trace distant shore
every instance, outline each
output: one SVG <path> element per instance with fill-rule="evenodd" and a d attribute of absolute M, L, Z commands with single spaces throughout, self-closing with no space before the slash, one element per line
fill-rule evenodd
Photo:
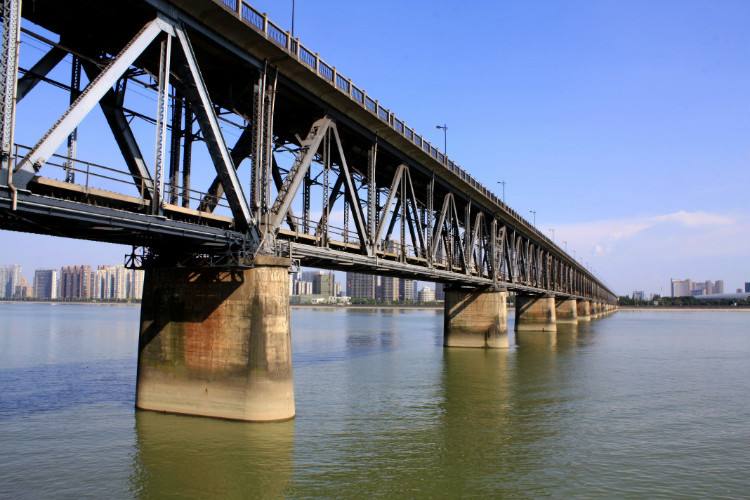
<path fill-rule="evenodd" d="M 693 306 L 677 307 L 667 306 L 663 307 L 655 306 L 646 307 L 632 306 L 620 306 L 618 310 L 621 311 L 636 311 L 640 312 L 644 311 L 665 312 L 695 312 L 718 311 L 750 312 L 750 307 L 717 306 L 713 306 L 697 307 Z"/>
<path fill-rule="evenodd" d="M 71 305 L 140 305 L 142 301 L 68 301 L 46 300 L 12 300 L 0 299 L 0 304 L 4 303 L 7 304 L 48 304 Z"/>
<path fill-rule="evenodd" d="M 316 308 L 339 309 L 359 309 L 366 310 L 389 309 L 418 310 L 442 310 L 444 305 L 440 304 L 431 305 L 409 304 L 352 304 L 348 305 L 328 304 L 292 304 L 291 308 Z"/>

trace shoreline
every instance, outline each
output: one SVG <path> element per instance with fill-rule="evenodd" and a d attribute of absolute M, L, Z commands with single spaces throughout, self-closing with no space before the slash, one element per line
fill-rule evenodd
<path fill-rule="evenodd" d="M 750 312 L 750 307 L 715 306 L 699 307 L 690 306 L 682 307 L 672 307 L 668 306 L 662 307 L 649 307 L 627 306 L 621 306 L 617 312 L 641 312 L 645 311 L 666 312 L 712 312 L 710 311 L 723 312 L 729 311 L 734 312 Z"/>

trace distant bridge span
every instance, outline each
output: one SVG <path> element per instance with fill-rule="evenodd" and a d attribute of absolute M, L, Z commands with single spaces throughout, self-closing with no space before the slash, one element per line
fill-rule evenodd
<path fill-rule="evenodd" d="M 221 283 L 228 271 L 232 285 L 220 293 L 226 299 L 236 292 L 257 297 L 253 315 L 273 316 L 281 288 L 269 299 L 270 287 L 258 286 L 257 280 L 274 280 L 275 272 L 298 260 L 303 265 L 442 282 L 451 289 L 446 308 L 446 345 L 463 345 L 447 341 L 452 328 L 464 335 L 483 334 L 483 347 L 504 330 L 495 311 L 471 332 L 463 316 L 476 309 L 505 309 L 505 293 L 511 291 L 554 324 L 556 306 L 611 309 L 616 297 L 601 281 L 371 95 L 243 0 L 141 0 L 98 2 L 79 0 L 3 0 L 1 164 L 0 173 L 0 228 L 131 245 L 135 248 L 127 264 L 147 268 L 140 356 L 146 360 L 151 339 L 182 323 L 175 335 L 185 335 L 184 323 L 202 324 L 224 307 L 224 300 L 206 307 L 185 297 L 184 270 L 213 277 L 199 287 L 203 297 L 216 295 L 209 283 Z M 40 84 L 63 89 L 67 108 L 47 130 L 23 146 L 16 141 L 16 124 L 35 119 L 16 104 L 36 98 Z M 98 107 L 122 157 L 113 163 L 92 161 L 76 134 L 84 119 Z M 165 283 L 183 307 L 205 309 L 198 319 L 177 321 L 157 299 Z M 26 47 L 19 40 L 47 50 L 36 62 L 19 66 L 18 52 Z M 139 405 L 147 407 L 162 396 L 153 383 Z M 56 66 L 69 61 L 68 77 L 60 79 Z M 153 98 L 153 108 L 144 110 L 139 95 Z M 528 324 L 540 323 L 532 310 Z M 242 412 L 228 416 L 248 419 Z"/>

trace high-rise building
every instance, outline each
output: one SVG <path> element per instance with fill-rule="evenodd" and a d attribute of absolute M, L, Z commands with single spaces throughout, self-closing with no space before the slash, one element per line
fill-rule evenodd
<path fill-rule="evenodd" d="M 719 294 L 723 294 L 724 292 L 724 281 L 722 280 L 717 280 L 713 286 L 712 291 L 713 292 L 706 292 L 708 293 Z"/>
<path fill-rule="evenodd" d="M 686 297 L 691 296 L 693 287 L 690 279 L 681 280 L 673 279 L 671 281 L 671 297 Z"/>
<path fill-rule="evenodd" d="M 145 271 L 141 270 L 133 270 L 132 274 L 131 283 L 131 288 L 129 291 L 129 298 L 136 300 L 142 300 L 144 281 L 145 275 Z"/>
<path fill-rule="evenodd" d="M 399 300 L 404 303 L 413 302 L 417 299 L 417 295 L 416 291 L 417 283 L 415 280 L 407 279 L 399 279 Z"/>
<path fill-rule="evenodd" d="M 375 300 L 377 291 L 377 276 L 361 273 L 347 272 L 346 277 L 346 285 L 347 295 L 353 299 Z"/>
<path fill-rule="evenodd" d="M 644 291 L 634 291 L 632 294 L 632 299 L 637 301 L 641 301 L 645 300 L 645 295 Z"/>
<path fill-rule="evenodd" d="M 0 298 L 6 298 L 10 299 L 14 297 L 16 291 L 16 287 L 21 284 L 21 265 L 12 265 L 0 267 Z"/>
<path fill-rule="evenodd" d="M 745 282 L 744 287 L 745 294 L 746 293 L 750 293 L 750 282 Z"/>
<path fill-rule="evenodd" d="M 92 292 L 92 274 L 90 266 L 86 265 L 78 266 L 66 266 L 61 269 L 60 274 L 60 298 L 64 300 L 74 300 L 87 299 L 91 298 Z"/>
<path fill-rule="evenodd" d="M 313 283 L 309 281 L 296 280 L 294 284 L 294 289 L 292 295 L 313 295 Z"/>
<path fill-rule="evenodd" d="M 418 295 L 418 299 L 420 303 L 435 302 L 435 293 L 433 289 L 428 287 L 425 287 L 420 290 Z"/>
<path fill-rule="evenodd" d="M 399 277 L 382 276 L 381 279 L 381 285 L 379 288 L 379 293 L 378 300 L 388 303 L 399 301 Z"/>
<path fill-rule="evenodd" d="M 443 283 L 435 283 L 435 300 L 445 300 L 445 296 L 444 287 Z"/>
<path fill-rule="evenodd" d="M 335 274 L 331 271 L 306 271 L 302 273 L 302 280 L 312 282 L 313 294 L 320 295 L 328 297 L 335 296 Z"/>
<path fill-rule="evenodd" d="M 33 294 L 34 298 L 42 300 L 53 300 L 57 299 L 58 279 L 58 271 L 53 269 L 41 269 L 35 271 L 33 283 Z"/>

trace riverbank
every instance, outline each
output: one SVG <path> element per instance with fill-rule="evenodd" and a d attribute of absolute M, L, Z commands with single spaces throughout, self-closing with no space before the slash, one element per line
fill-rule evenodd
<path fill-rule="evenodd" d="M 617 311 L 630 312 L 642 312 L 646 311 L 663 312 L 702 312 L 723 311 L 746 312 L 750 312 L 750 307 L 715 306 L 697 307 L 692 306 L 684 307 L 648 307 L 626 306 L 621 306 Z"/>
<path fill-rule="evenodd" d="M 443 310 L 443 305 L 441 304 L 430 305 L 410 304 L 352 304 L 348 305 L 326 304 L 292 304 L 291 307 L 297 309 L 350 309 L 373 310 L 389 309 L 394 310 Z"/>

